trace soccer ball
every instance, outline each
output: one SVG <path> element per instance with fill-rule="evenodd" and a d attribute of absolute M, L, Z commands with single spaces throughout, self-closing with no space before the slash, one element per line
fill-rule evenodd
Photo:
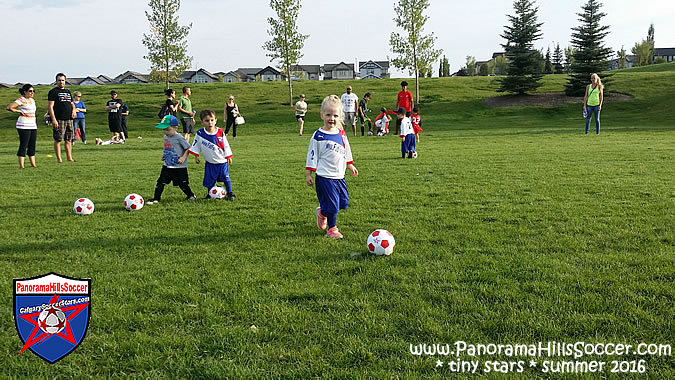
<path fill-rule="evenodd" d="M 209 191 L 209 197 L 212 199 L 222 199 L 225 197 L 227 193 L 225 189 L 219 186 L 213 186 Z"/>
<path fill-rule="evenodd" d="M 383 229 L 379 229 L 372 232 L 369 236 L 367 240 L 367 246 L 370 253 L 380 256 L 384 255 L 387 256 L 392 254 L 394 250 L 395 246 L 395 240 L 393 236 L 389 231 Z"/>
<path fill-rule="evenodd" d="M 139 210 L 143 208 L 144 204 L 144 200 L 143 197 L 138 194 L 132 193 L 127 196 L 124 201 L 124 206 L 127 211 Z"/>
<path fill-rule="evenodd" d="M 93 213 L 94 211 L 94 203 L 90 200 L 86 198 L 79 198 L 74 204 L 73 210 L 75 214 L 80 215 L 89 215 Z"/>
<path fill-rule="evenodd" d="M 66 325 L 67 321 L 66 317 L 64 313 L 60 308 L 51 306 L 51 307 L 45 309 L 39 314 L 38 321 L 38 325 L 42 331 L 48 334 L 56 334 L 64 330 Z"/>
<path fill-rule="evenodd" d="M 415 150 L 412 154 L 412 158 L 415 159 L 418 157 L 418 154 Z"/>
<path fill-rule="evenodd" d="M 368 136 L 372 136 L 373 134 L 373 132 L 369 130 L 367 134 Z"/>

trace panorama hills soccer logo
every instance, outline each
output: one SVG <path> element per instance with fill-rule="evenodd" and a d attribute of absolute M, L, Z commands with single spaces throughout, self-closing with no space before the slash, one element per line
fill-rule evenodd
<path fill-rule="evenodd" d="M 37 277 L 18 279 L 14 279 L 14 316 L 16 328 L 23 345 L 19 354 L 29 349 L 36 355 L 50 363 L 60 360 L 77 348 L 84 338 L 88 329 L 90 314 L 91 279 L 82 279 L 70 277 L 51 272 Z"/>

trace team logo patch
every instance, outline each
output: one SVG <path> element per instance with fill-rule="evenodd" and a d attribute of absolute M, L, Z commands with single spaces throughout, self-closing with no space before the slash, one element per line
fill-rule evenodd
<path fill-rule="evenodd" d="M 29 349 L 36 355 L 50 363 L 60 360 L 77 348 L 84 338 L 88 329 L 90 314 L 91 279 L 80 279 L 65 276 L 51 272 L 40 276 L 22 279 L 14 279 L 14 317 L 16 328 L 23 345 L 19 354 Z"/>

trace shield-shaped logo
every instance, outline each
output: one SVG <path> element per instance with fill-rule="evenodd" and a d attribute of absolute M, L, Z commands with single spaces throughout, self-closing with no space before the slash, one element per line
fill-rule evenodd
<path fill-rule="evenodd" d="M 91 279 L 82 279 L 69 277 L 52 272 L 40 276 L 22 279 L 14 279 L 14 315 L 15 323 L 19 336 L 23 343 L 20 354 L 29 349 L 37 356 L 51 363 L 58 361 L 73 351 L 81 343 L 85 336 L 88 328 L 90 315 Z"/>

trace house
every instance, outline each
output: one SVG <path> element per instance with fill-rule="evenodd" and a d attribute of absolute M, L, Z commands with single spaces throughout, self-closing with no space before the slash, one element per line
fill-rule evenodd
<path fill-rule="evenodd" d="M 355 78 L 354 64 L 349 64 L 342 62 L 336 64 L 324 64 L 323 68 L 325 80 L 350 80 Z"/>
<path fill-rule="evenodd" d="M 256 77 L 261 79 L 259 80 L 263 82 L 268 81 L 278 81 L 286 78 L 281 75 L 281 72 L 270 66 L 268 66 L 256 73 Z"/>
<path fill-rule="evenodd" d="M 323 72 L 320 65 L 301 65 L 297 65 L 291 66 L 292 76 L 292 80 L 323 80 Z"/>
<path fill-rule="evenodd" d="M 626 55 L 626 59 L 625 68 L 630 68 L 638 65 L 638 57 L 635 55 Z M 616 59 L 610 60 L 608 70 L 615 70 L 619 69 L 620 65 L 619 59 L 617 57 Z"/>
<path fill-rule="evenodd" d="M 105 75 L 101 74 L 96 78 L 105 84 L 109 84 L 113 82 L 113 79 Z"/>
<path fill-rule="evenodd" d="M 654 51 L 654 59 L 656 59 L 660 57 L 664 58 L 666 62 L 674 62 L 675 60 L 675 48 L 655 48 Z"/>
<path fill-rule="evenodd" d="M 506 52 L 494 52 L 492 55 L 491 59 L 493 60 L 500 56 L 506 56 Z"/>
<path fill-rule="evenodd" d="M 236 70 L 238 71 L 231 71 L 222 75 L 223 77 L 223 82 L 227 83 L 244 82 L 246 81 L 247 77 L 246 73 Z"/>
<path fill-rule="evenodd" d="M 211 83 L 219 81 L 217 76 L 213 74 L 202 68 L 198 69 L 200 70 L 194 71 L 186 71 L 182 73 L 179 77 L 179 82 L 184 83 Z"/>
<path fill-rule="evenodd" d="M 260 68 L 238 68 L 235 72 L 239 75 L 242 82 L 252 82 L 257 80 L 257 73 L 264 69 Z"/>
<path fill-rule="evenodd" d="M 113 82 L 121 84 L 144 83 L 149 83 L 149 74 L 141 74 L 137 72 L 131 71 L 127 71 L 114 78 Z"/>
<path fill-rule="evenodd" d="M 107 83 L 105 83 L 97 77 L 91 77 L 89 76 L 85 78 L 78 84 L 82 86 L 99 85 L 103 85 Z"/>
<path fill-rule="evenodd" d="M 482 61 L 476 61 L 475 66 L 475 74 L 478 75 L 480 71 L 481 66 L 489 64 L 492 60 L 491 58 L 490 60 Z"/>
<path fill-rule="evenodd" d="M 0 82 L 0 88 L 8 88 L 13 87 L 13 86 L 9 84 L 3 83 Z"/>
<path fill-rule="evenodd" d="M 359 71 L 361 79 L 384 79 L 389 77 L 389 69 L 390 65 L 389 61 L 374 61 L 371 60 L 363 62 L 359 62 Z"/>

